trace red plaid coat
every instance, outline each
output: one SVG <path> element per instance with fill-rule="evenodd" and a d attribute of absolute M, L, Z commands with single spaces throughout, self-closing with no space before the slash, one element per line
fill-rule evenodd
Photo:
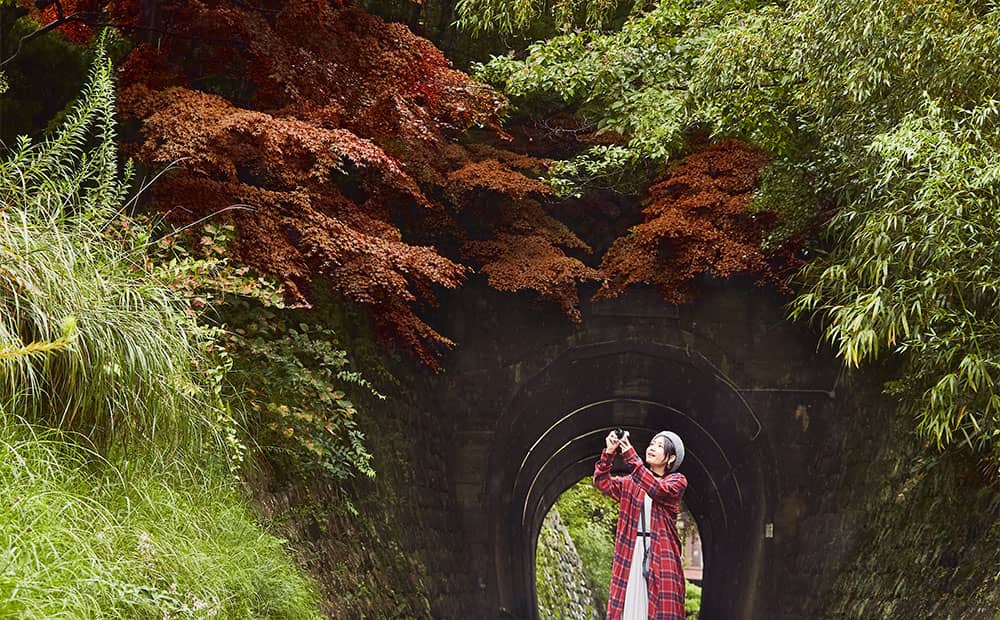
<path fill-rule="evenodd" d="M 648 494 L 652 500 L 650 530 L 652 534 L 650 546 L 650 572 L 647 582 L 649 602 L 647 620 L 684 620 L 685 579 L 682 567 L 680 541 L 675 522 L 687 484 L 686 476 L 679 473 L 668 474 L 662 478 L 657 478 L 646 468 L 632 446 L 623 455 L 625 462 L 632 470 L 630 475 L 621 477 L 609 475 L 614 456 L 603 451 L 595 467 L 593 479 L 595 487 L 620 503 L 607 614 L 607 620 L 620 620 L 623 612 L 626 590 L 643 501 L 644 494 Z"/>

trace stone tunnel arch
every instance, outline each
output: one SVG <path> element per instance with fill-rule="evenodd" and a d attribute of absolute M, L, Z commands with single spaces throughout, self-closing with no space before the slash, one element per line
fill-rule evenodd
<path fill-rule="evenodd" d="M 534 586 L 534 554 L 541 523 L 549 508 L 566 488 L 591 473 L 607 431 L 620 425 L 632 429 L 637 442 L 644 442 L 663 427 L 677 431 L 684 439 L 689 453 L 682 470 L 690 480 L 685 500 L 701 529 L 706 569 L 701 618 L 749 617 L 766 561 L 762 534 L 778 490 L 767 430 L 756 412 L 730 380 L 703 355 L 675 345 L 636 341 L 625 341 L 571 348 L 523 384 L 499 419 L 489 469 L 490 532 L 498 606 L 517 618 L 536 618 L 537 608 Z"/>
<path fill-rule="evenodd" d="M 628 426 L 641 442 L 665 426 L 681 432 L 692 455 L 682 469 L 691 480 L 686 500 L 702 531 L 705 566 L 702 619 L 802 618 L 820 583 L 812 580 L 822 562 L 802 554 L 802 549 L 819 549 L 814 532 L 840 527 L 817 479 L 818 451 L 830 448 L 841 401 L 835 395 L 840 366 L 807 325 L 787 321 L 786 299 L 776 292 L 728 281 L 705 283 L 702 296 L 692 304 L 668 307 L 654 290 L 632 289 L 617 299 L 581 302 L 582 321 L 575 325 L 525 299 L 474 288 L 442 313 L 448 320 L 441 328 L 463 344 L 434 383 L 435 406 L 449 422 L 449 487 L 465 560 L 464 577 L 476 585 L 476 608 L 464 617 L 535 619 L 534 550 L 539 525 L 551 503 L 575 481 L 590 474 L 607 428 Z"/>

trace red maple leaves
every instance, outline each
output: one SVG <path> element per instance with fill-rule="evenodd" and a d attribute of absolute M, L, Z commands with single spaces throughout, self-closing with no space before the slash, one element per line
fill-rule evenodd
<path fill-rule="evenodd" d="M 154 185 L 152 205 L 180 221 L 192 221 L 234 204 L 248 207 L 223 214 L 237 224 L 236 258 L 264 273 L 281 278 L 291 298 L 307 302 L 320 282 L 345 298 L 369 308 L 381 335 L 416 352 L 422 361 L 434 366 L 440 349 L 453 344 L 418 317 L 419 306 L 435 303 L 434 289 L 458 287 L 468 272 L 463 257 L 484 268 L 496 285 L 510 289 L 519 269 L 532 271 L 524 282 L 572 312 L 578 301 L 573 282 L 591 271 L 560 249 L 584 247 L 582 242 L 543 208 L 549 189 L 532 177 L 540 161 L 460 141 L 471 126 L 497 127 L 503 99 L 452 68 L 439 50 L 400 24 L 389 24 L 346 3 L 297 1 L 251 6 L 247 3 L 203 0 L 164 4 L 159 15 L 162 28 L 174 34 L 135 49 L 123 68 L 120 107 L 126 121 L 137 121 L 140 137 L 126 145 L 128 152 L 154 169 L 173 163 L 176 169 Z M 561 261 L 560 286 L 531 286 L 538 273 L 531 261 L 509 262 L 503 270 L 495 263 L 509 256 L 492 250 L 524 237 L 536 255 Z M 463 248 L 460 256 L 447 257 L 441 247 Z"/>
<path fill-rule="evenodd" d="M 779 283 L 792 265 L 791 258 L 784 256 L 773 262 L 762 251 L 760 245 L 764 233 L 775 224 L 775 215 L 768 213 L 748 213 L 747 208 L 767 158 L 762 152 L 736 141 L 726 141 L 694 152 L 666 172 L 662 179 L 649 189 L 648 205 L 644 208 L 645 221 L 614 242 L 603 258 L 601 269 L 606 279 L 596 298 L 615 297 L 631 284 L 650 284 L 657 287 L 666 301 L 677 304 L 688 301 L 692 293 L 692 280 L 703 274 L 723 278 L 742 272 L 754 273 L 763 280 Z"/>
<path fill-rule="evenodd" d="M 539 179 L 544 161 L 470 139 L 469 128 L 484 127 L 498 135 L 502 97 L 453 68 L 439 50 L 401 25 L 386 23 L 345 1 L 271 0 L 176 0 L 167 3 L 144 0 L 66 0 L 64 9 L 94 12 L 123 27 L 138 42 L 121 68 L 120 109 L 127 128 L 125 150 L 152 170 L 173 166 L 152 188 L 149 205 L 181 224 L 212 216 L 230 220 L 238 230 L 233 257 L 282 281 L 293 301 L 309 302 L 320 285 L 369 310 L 382 337 L 415 352 L 423 362 L 436 367 L 440 350 L 453 344 L 420 319 L 420 307 L 435 304 L 435 290 L 458 287 L 474 267 L 498 290 L 530 290 L 557 304 L 569 317 L 579 321 L 579 283 L 602 281 L 598 296 L 614 296 L 636 283 L 655 284 L 669 302 L 680 303 L 690 296 L 692 278 L 704 273 L 722 277 L 745 270 L 773 280 L 782 272 L 758 248 L 762 233 L 774 222 L 767 214 L 748 215 L 745 210 L 766 157 L 733 141 L 709 147 L 686 158 L 650 189 L 644 221 L 612 244 L 598 267 L 581 261 L 592 249 L 551 213 L 552 193 Z"/>

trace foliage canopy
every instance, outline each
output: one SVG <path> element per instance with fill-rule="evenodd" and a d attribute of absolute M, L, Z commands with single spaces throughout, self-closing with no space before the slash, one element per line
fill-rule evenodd
<path fill-rule="evenodd" d="M 754 202 L 756 208 L 777 213 L 784 222 L 777 233 L 790 240 L 810 232 L 815 223 L 829 220 L 824 235 L 814 237 L 792 314 L 817 317 L 844 363 L 853 366 L 891 354 L 903 361 L 899 381 L 889 385 L 915 417 L 923 434 L 941 447 L 961 442 L 1000 452 L 1000 343 L 997 339 L 1000 206 L 996 180 L 997 119 L 1000 8 L 994 2 L 941 0 L 793 0 L 786 2 L 711 0 L 664 0 L 613 32 L 573 31 L 532 46 L 524 57 L 499 56 L 480 68 L 479 76 L 506 92 L 523 112 L 542 116 L 567 107 L 605 132 L 620 135 L 618 142 L 593 148 L 554 167 L 556 187 L 577 192 L 597 175 L 643 175 L 686 151 L 692 135 L 739 138 L 760 148 L 772 158 Z"/>
<path fill-rule="evenodd" d="M 139 126 L 130 150 L 151 166 L 188 158 L 156 191 L 172 214 L 195 218 L 235 202 L 253 204 L 256 210 L 232 212 L 238 233 L 233 256 L 283 281 L 294 300 L 307 301 L 318 275 L 341 295 L 370 309 L 382 334 L 436 365 L 436 351 L 451 343 L 416 314 L 440 287 L 457 287 L 472 266 L 480 268 L 498 289 L 536 291 L 575 315 L 578 282 L 652 283 L 675 292 L 682 286 L 656 274 L 720 261 L 728 241 L 761 249 L 729 264 L 722 275 L 744 269 L 768 277 L 782 274 L 794 249 L 808 242 L 794 315 L 819 317 L 832 344 L 849 366 L 891 354 L 903 361 L 900 380 L 892 385 L 927 436 L 940 446 L 962 442 L 993 450 L 1000 444 L 1000 396 L 994 388 L 1000 370 L 996 339 L 996 195 L 994 183 L 1000 9 L 992 1 L 925 0 L 666 0 L 656 3 L 584 4 L 480 1 L 461 3 L 465 23 L 511 30 L 558 13 L 581 24 L 611 23 L 587 15 L 632 13 L 615 31 L 569 30 L 518 55 L 497 57 L 480 68 L 479 76 L 509 96 L 521 115 L 542 116 L 571 111 L 598 134 L 577 156 L 551 164 L 466 140 L 470 127 L 496 127 L 503 104 L 497 96 L 449 68 L 440 52 L 402 27 L 384 23 L 345 3 L 292 2 L 251 8 L 240 2 L 177 3 L 157 17 L 177 35 L 133 49 L 124 70 L 123 112 Z M 745 171 L 759 188 L 751 200 L 705 196 L 697 208 L 714 223 L 729 209 L 740 225 L 717 230 L 693 219 L 664 235 L 678 215 L 672 194 L 653 194 L 647 220 L 630 232 L 598 269 L 579 260 L 590 248 L 545 208 L 552 191 L 577 195 L 600 178 L 639 188 L 705 143 L 735 137 L 765 155 L 766 168 Z M 84 4 L 128 27 L 142 27 L 138 2 L 88 2 Z M 636 261 L 645 246 L 657 259 Z M 241 45 L 219 44 L 221 31 Z M 719 257 L 700 255 L 719 244 Z M 314 23 L 308 37 L 296 25 Z"/>

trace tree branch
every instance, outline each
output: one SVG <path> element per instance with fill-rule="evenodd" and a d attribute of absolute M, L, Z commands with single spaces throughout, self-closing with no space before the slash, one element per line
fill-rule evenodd
<path fill-rule="evenodd" d="M 21 53 L 24 44 L 28 41 L 48 32 L 49 31 L 67 23 L 76 22 L 86 23 L 86 16 L 93 15 L 93 13 L 85 12 L 78 12 L 60 18 L 20 38 L 13 54 L 9 57 L 0 62 L 0 68 L 6 65 Z"/>
<path fill-rule="evenodd" d="M 185 34 L 178 32 L 152 27 L 97 21 L 98 14 L 91 12 L 77 12 L 56 20 L 20 38 L 16 49 L 12 55 L 0 62 L 0 69 L 11 62 L 20 54 L 25 43 L 52 30 L 68 23 L 80 22 L 93 28 L 106 27 L 111 27 L 120 29 L 154 33 L 169 37 L 239 46 L 243 45 L 242 41 L 235 39 L 210 38 Z"/>

